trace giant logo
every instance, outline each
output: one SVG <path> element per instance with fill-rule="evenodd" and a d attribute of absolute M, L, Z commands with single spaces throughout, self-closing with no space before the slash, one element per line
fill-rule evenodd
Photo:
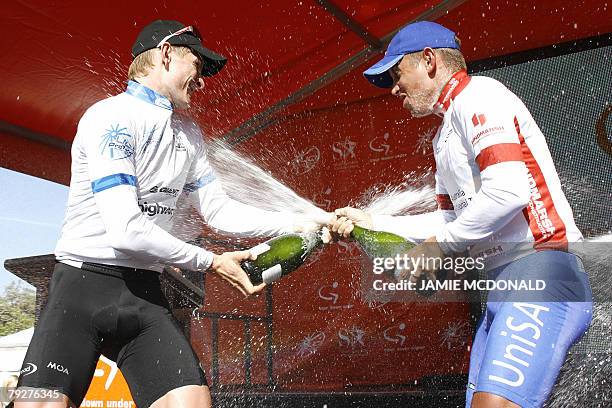
<path fill-rule="evenodd" d="M 150 188 L 149 192 L 152 193 L 162 193 L 173 197 L 177 197 L 180 191 L 179 189 L 172 189 L 174 188 L 164 187 L 155 186 L 151 188 Z"/>

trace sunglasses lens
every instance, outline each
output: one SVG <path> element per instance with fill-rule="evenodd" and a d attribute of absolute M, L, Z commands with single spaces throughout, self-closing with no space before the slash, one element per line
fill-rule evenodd
<path fill-rule="evenodd" d="M 201 36 L 199 31 L 198 30 L 195 26 L 191 26 L 191 33 L 199 39 L 201 40 Z"/>

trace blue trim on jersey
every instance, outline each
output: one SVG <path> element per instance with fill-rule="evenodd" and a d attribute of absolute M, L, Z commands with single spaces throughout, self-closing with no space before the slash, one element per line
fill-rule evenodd
<path fill-rule="evenodd" d="M 190 193 L 197 190 L 198 189 L 203 187 L 215 180 L 216 178 L 215 173 L 211 172 L 192 183 L 185 184 L 183 191 L 187 193 Z"/>
<path fill-rule="evenodd" d="M 101 178 L 92 182 L 92 189 L 93 193 L 97 193 L 116 186 L 123 185 L 127 185 L 136 186 L 136 177 L 132 175 L 121 173 Z"/>
<path fill-rule="evenodd" d="M 126 93 L 153 105 L 172 111 L 173 107 L 169 99 L 153 90 L 135 81 L 129 80 L 127 86 Z"/>

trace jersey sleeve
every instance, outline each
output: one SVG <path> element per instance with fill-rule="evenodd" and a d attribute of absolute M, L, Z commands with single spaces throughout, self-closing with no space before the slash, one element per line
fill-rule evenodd
<path fill-rule="evenodd" d="M 401 236 L 412 242 L 419 243 L 430 237 L 437 235 L 443 228 L 445 224 L 454 220 L 455 216 L 452 203 L 448 194 L 437 172 L 435 175 L 435 188 L 437 207 L 438 210 L 416 215 L 397 216 L 372 214 L 373 229 L 383 231 L 391 232 Z"/>
<path fill-rule="evenodd" d="M 505 225 L 528 204 L 529 192 L 527 177 L 527 169 L 523 161 L 522 150 L 517 131 L 512 106 L 504 101 L 503 97 L 488 97 L 484 95 L 476 103 L 466 104 L 454 113 L 451 118 L 453 128 L 462 138 L 468 152 L 477 165 L 480 176 L 480 188 L 470 203 L 453 222 L 448 223 L 436 236 L 444 252 L 462 252 L 472 243 L 480 241 L 489 237 Z"/>
<path fill-rule="evenodd" d="M 212 262 L 213 254 L 198 247 L 186 243 L 176 238 L 146 218 L 141 212 L 138 202 L 135 154 L 138 147 L 135 130 L 131 128 L 131 123 L 123 115 L 110 111 L 93 110 L 86 113 L 80 121 L 76 137 L 82 145 L 82 154 L 85 154 L 91 187 L 97 209 L 105 228 L 108 241 L 114 249 L 137 259 L 145 260 L 149 262 L 167 264 L 191 270 L 206 270 Z"/>
<path fill-rule="evenodd" d="M 292 232 L 296 218 L 294 214 L 289 212 L 279 212 L 263 210 L 240 202 L 228 196 L 210 164 L 203 141 L 198 145 L 196 157 L 184 188 L 184 192 L 188 195 L 189 201 L 198 211 L 208 225 L 223 232 L 239 235 L 256 237 L 261 236 L 269 236 Z"/>

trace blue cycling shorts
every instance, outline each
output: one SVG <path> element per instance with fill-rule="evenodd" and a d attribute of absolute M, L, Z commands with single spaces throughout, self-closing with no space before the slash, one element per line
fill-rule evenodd
<path fill-rule="evenodd" d="M 559 251 L 548 250 L 535 253 L 488 272 L 488 279 L 502 280 L 537 279 L 546 282 L 546 288 L 535 298 L 530 298 L 510 292 L 489 293 L 486 310 L 478 325 L 471 352 L 466 407 L 470 407 L 474 393 L 487 392 L 506 398 L 524 408 L 541 407 L 550 394 L 569 349 L 586 331 L 590 324 L 592 316 L 592 294 L 588 279 L 580 259 L 573 254 Z"/>

